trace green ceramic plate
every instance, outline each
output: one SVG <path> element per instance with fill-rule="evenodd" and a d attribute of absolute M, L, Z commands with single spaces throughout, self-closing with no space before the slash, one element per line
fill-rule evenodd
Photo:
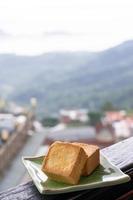
<path fill-rule="evenodd" d="M 58 182 L 51 180 L 41 171 L 41 167 L 44 156 L 34 157 L 23 157 L 22 160 L 24 164 L 27 169 L 29 174 L 40 193 L 45 194 L 52 194 L 65 193 L 69 192 L 82 190 L 96 188 L 119 184 L 130 181 L 130 177 L 122 172 L 122 171 L 115 166 L 111 164 L 109 160 L 102 154 L 100 154 L 100 165 L 90 176 L 86 177 L 81 177 L 80 181 L 78 185 L 70 185 Z"/>

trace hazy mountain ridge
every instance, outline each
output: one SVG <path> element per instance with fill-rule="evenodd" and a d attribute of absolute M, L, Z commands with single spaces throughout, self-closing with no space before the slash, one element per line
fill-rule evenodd
<path fill-rule="evenodd" d="M 104 102 L 110 100 L 115 104 L 126 107 L 126 106 L 133 107 L 133 41 L 128 41 L 108 50 L 96 53 L 82 52 L 66 52 L 62 53 L 58 52 L 49 53 L 38 56 L 28 56 L 6 55 L 0 55 L 0 87 L 1 93 L 4 93 L 3 85 L 12 86 L 12 91 L 6 91 L 6 95 L 11 99 L 17 100 L 18 102 L 27 103 L 31 96 L 36 96 L 41 107 L 44 107 L 44 110 L 56 111 L 60 108 L 64 107 L 68 108 L 75 107 L 87 107 L 91 106 L 96 107 L 100 106 Z"/>

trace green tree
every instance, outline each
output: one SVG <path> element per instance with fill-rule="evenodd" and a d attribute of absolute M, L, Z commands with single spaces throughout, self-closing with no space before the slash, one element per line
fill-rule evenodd
<path fill-rule="evenodd" d="M 47 118 L 43 118 L 42 121 L 43 126 L 50 127 L 52 127 L 58 124 L 59 122 L 60 121 L 56 118 L 52 117 L 45 117 Z"/>
<path fill-rule="evenodd" d="M 90 125 L 94 126 L 101 121 L 102 113 L 100 112 L 90 112 L 88 113 L 89 119 L 89 121 Z"/>
<path fill-rule="evenodd" d="M 112 103 L 113 102 L 108 101 L 104 103 L 101 109 L 103 111 L 109 111 L 116 110 L 116 109 Z"/>

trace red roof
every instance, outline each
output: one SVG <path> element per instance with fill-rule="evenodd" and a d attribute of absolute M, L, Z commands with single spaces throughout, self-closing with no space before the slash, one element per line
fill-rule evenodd
<path fill-rule="evenodd" d="M 119 111 L 108 111 L 110 112 L 106 112 L 105 115 L 106 120 L 111 123 L 111 122 L 115 121 L 119 121 L 123 119 L 124 119 L 125 115 L 124 116 L 123 112 Z"/>

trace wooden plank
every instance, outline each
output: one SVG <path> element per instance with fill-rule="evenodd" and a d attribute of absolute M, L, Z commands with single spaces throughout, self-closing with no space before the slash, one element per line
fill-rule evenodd
<path fill-rule="evenodd" d="M 0 200 L 37 200 L 48 199 L 52 200 L 61 199 L 70 199 L 72 200 L 80 198 L 81 194 L 81 192 L 72 193 L 70 194 L 66 194 L 65 196 L 61 195 L 51 196 L 41 195 L 37 190 L 33 183 L 34 182 L 28 182 L 28 183 L 20 185 L 19 186 L 1 193 L 0 194 Z M 113 163 L 123 170 L 127 170 L 131 168 L 133 165 L 133 137 L 128 139 L 111 146 L 104 149 L 102 151 L 111 161 Z M 95 191 L 95 194 L 99 192 L 100 194 L 100 190 L 98 189 L 96 190 L 92 190 L 88 193 L 90 194 L 90 199 L 92 199 L 91 196 L 94 192 L 92 191 Z M 84 193 L 83 191 L 82 194 Z"/>
<path fill-rule="evenodd" d="M 124 169 L 131 167 L 129 166 L 133 166 L 133 137 L 130 138 L 125 140 L 124 140 L 118 143 L 104 149 L 102 151 L 110 160 L 110 161 L 116 165 L 121 169 L 126 170 Z"/>

